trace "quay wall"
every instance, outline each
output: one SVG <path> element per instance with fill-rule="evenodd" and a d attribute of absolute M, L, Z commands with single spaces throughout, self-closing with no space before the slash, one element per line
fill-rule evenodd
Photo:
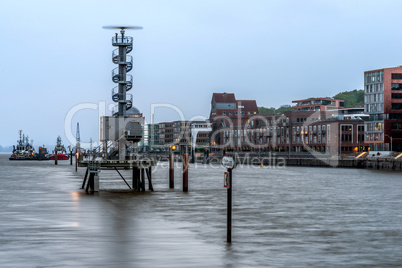
<path fill-rule="evenodd" d="M 237 165 L 260 165 L 273 167 L 294 166 L 317 167 L 330 167 L 351 168 L 374 169 L 379 170 L 402 171 L 402 159 L 387 159 L 383 158 L 373 159 L 340 159 L 340 160 L 329 158 L 314 158 L 310 157 L 304 158 L 302 157 L 298 158 L 294 157 L 290 158 L 272 155 L 268 157 L 246 156 L 237 156 Z M 196 163 L 203 163 L 220 164 L 221 162 L 222 156 L 213 156 L 208 159 L 200 157 L 196 159 Z M 175 155 L 175 162 L 182 162 L 182 157 L 178 155 Z M 167 161 L 168 157 L 157 157 L 159 161 Z"/>

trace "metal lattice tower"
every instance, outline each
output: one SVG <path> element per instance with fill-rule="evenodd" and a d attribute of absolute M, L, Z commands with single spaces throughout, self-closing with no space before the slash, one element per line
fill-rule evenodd
<path fill-rule="evenodd" d="M 132 107 L 133 102 L 133 98 L 132 94 L 127 94 L 128 91 L 132 89 L 133 85 L 133 79 L 132 75 L 126 73 L 131 71 L 133 67 L 133 57 L 127 54 L 131 52 L 133 48 L 133 37 L 125 36 L 125 29 L 139 30 L 143 27 L 133 26 L 104 26 L 103 29 L 120 29 L 120 36 L 117 32 L 112 39 L 112 45 L 118 47 L 118 48 L 113 51 L 112 56 L 112 62 L 119 65 L 112 70 L 112 82 L 119 84 L 112 89 L 112 97 L 113 101 L 118 103 L 117 108 L 113 113 L 114 116 L 126 116 L 126 111 Z"/>
<path fill-rule="evenodd" d="M 77 122 L 76 137 L 76 142 L 80 142 L 80 133 L 79 126 L 79 122 Z"/>

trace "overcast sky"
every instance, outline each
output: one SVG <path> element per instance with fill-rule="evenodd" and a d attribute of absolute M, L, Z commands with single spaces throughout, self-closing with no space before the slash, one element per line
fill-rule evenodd
<path fill-rule="evenodd" d="M 134 77 L 134 105 L 150 120 L 151 104 L 164 103 L 178 106 L 186 118 L 209 115 L 212 92 L 234 92 L 238 99 L 256 99 L 258 106 L 275 107 L 303 98 L 332 96 L 339 92 L 363 88 L 363 72 L 367 70 L 402 65 L 401 18 L 402 1 L 395 0 L 373 1 L 330 1 L 300 0 L 289 1 L 249 0 L 155 1 L 46 0 L 2 1 L 0 12 L 1 53 L 0 68 L 0 145 L 13 145 L 18 137 L 19 128 L 33 138 L 35 145 L 55 143 L 57 135 L 61 135 L 65 144 L 69 144 L 65 134 L 65 121 L 72 109 L 86 106 L 94 108 L 112 104 L 111 89 L 116 86 L 111 80 L 111 70 L 116 67 L 111 60 L 112 47 L 111 39 L 115 31 L 101 29 L 106 25 L 136 25 L 145 27 L 139 31 L 127 31 L 127 35 L 134 37 L 134 67 L 131 73 Z M 81 139 L 87 142 L 91 136 L 95 141 L 99 136 L 98 110 L 77 110 L 69 123 L 74 136 L 76 123 L 80 121 Z M 155 122 L 179 120 L 176 112 L 156 108 Z"/>

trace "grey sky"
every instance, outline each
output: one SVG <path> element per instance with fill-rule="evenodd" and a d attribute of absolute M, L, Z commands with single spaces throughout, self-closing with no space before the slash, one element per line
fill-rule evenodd
<path fill-rule="evenodd" d="M 150 121 L 150 104 L 155 103 L 167 103 L 179 106 L 187 118 L 197 115 L 209 116 L 210 101 L 213 92 L 234 92 L 239 99 L 256 99 L 259 106 L 278 107 L 283 104 L 290 104 L 292 100 L 317 96 L 332 96 L 340 91 L 363 88 L 363 71 L 372 69 L 402 65 L 400 38 L 402 1 L 283 1 L 232 1 L 146 1 L 42 0 L 28 1 L 3 1 L 0 12 L 1 45 L 2 57 L 0 64 L 0 146 L 15 144 L 19 128 L 35 140 L 35 145 L 54 144 L 58 134 L 68 144 L 64 135 L 64 121 L 69 109 L 81 103 L 111 103 L 111 90 L 115 85 L 111 80 L 111 71 L 115 66 L 111 60 L 111 39 L 115 31 L 101 29 L 105 25 L 137 25 L 145 27 L 140 31 L 128 31 L 127 34 L 134 37 L 134 68 L 131 73 L 134 77 L 134 104 Z M 76 114 L 73 119 L 73 132 L 76 122 L 80 122 L 82 140 L 98 139 L 98 111 L 86 110 Z M 161 110 L 155 114 L 155 122 L 178 120 L 177 114 Z"/>

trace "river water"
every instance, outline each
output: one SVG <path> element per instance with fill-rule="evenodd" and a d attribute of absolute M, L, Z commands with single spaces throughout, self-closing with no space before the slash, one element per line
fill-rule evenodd
<path fill-rule="evenodd" d="M 189 172 L 189 193 L 182 193 L 180 167 L 175 170 L 175 189 L 168 189 L 168 170 L 164 162 L 153 172 L 154 192 L 132 193 L 115 171 L 103 170 L 100 174 L 100 193 L 88 194 L 80 189 L 85 168 L 79 168 L 78 172 L 66 161 L 60 161 L 56 167 L 52 161 L 8 161 L 8 154 L 0 154 L 0 267 L 230 267 L 371 266 L 375 267 L 402 266 L 402 174 L 372 170 L 300 167 L 239 167 L 233 171 L 233 221 L 232 244 L 226 244 L 226 190 L 223 186 L 223 168 L 216 166 L 191 165 Z M 122 173 L 130 182 L 129 171 L 123 169 Z"/>

